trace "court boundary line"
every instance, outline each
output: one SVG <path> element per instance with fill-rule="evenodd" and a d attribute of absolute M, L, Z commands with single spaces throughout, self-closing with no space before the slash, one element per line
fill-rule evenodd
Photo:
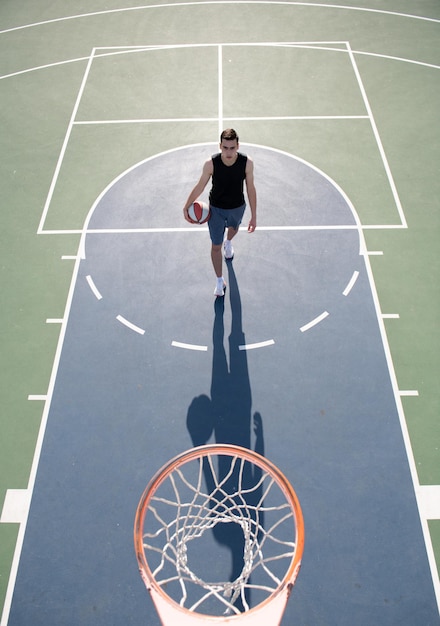
<path fill-rule="evenodd" d="M 54 173 L 50 185 L 48 193 L 38 227 L 37 234 L 42 231 L 49 209 L 49 208 L 58 179 L 58 178 L 70 138 L 73 126 L 73 122 L 77 113 L 80 103 L 87 81 L 88 76 L 92 65 L 94 54 L 94 49 L 93 49 L 89 58 L 78 92 L 63 142 L 56 164 Z"/>
<path fill-rule="evenodd" d="M 28 400 L 40 400 L 44 402 L 44 406 L 36 440 L 32 461 L 30 466 L 28 483 L 26 489 L 30 495 L 30 504 L 32 499 L 41 455 L 55 386 L 68 323 L 70 315 L 75 288 L 78 280 L 81 258 L 77 254 L 67 296 L 66 303 L 59 334 L 46 395 L 29 395 Z M 19 525 L 5 596 L 0 626 L 7 626 L 20 563 L 30 510 L 30 506 L 23 514 L 23 519 Z"/>
<path fill-rule="evenodd" d="M 362 79 L 361 75 L 349 43 L 348 41 L 347 44 L 348 52 L 359 87 L 370 121 L 373 132 L 379 151 L 385 171 L 398 212 L 402 224 L 404 228 L 407 228 L 407 222 L 405 217 L 400 199 L 384 148 L 374 117 Z"/>
<path fill-rule="evenodd" d="M 345 45 L 345 52 L 348 56 L 357 85 L 367 114 L 379 154 L 401 223 L 398 227 L 408 228 L 402 205 L 378 130 L 363 82 L 352 51 L 348 41 L 333 41 L 333 45 Z M 82 98 L 97 51 L 102 50 L 113 50 L 111 46 L 104 47 L 93 47 L 81 82 L 54 172 L 36 234 L 43 234 L 44 228 L 67 148 Z M 276 43 L 259 42 L 255 43 L 249 42 L 242 42 L 238 43 L 226 43 L 208 44 L 206 47 L 217 47 L 218 95 L 218 128 L 222 130 L 224 121 L 223 112 L 223 47 L 240 47 L 267 46 L 276 48 L 287 46 L 297 48 L 309 45 L 313 42 L 288 42 Z M 165 44 L 167 45 L 143 46 L 129 46 L 129 50 L 134 52 L 172 50 L 181 48 L 181 45 Z M 205 47 L 206 44 L 183 44 L 186 49 Z M 320 43 L 328 45 L 328 41 L 324 42 L 314 42 L 314 48 L 321 49 Z M 334 48 L 324 50 L 325 52 L 334 51 Z M 160 155 L 154 155 L 149 158 L 155 158 Z M 171 150 L 158 154 L 165 154 Z M 121 47 L 115 47 L 120 51 Z M 96 125 L 100 122 L 95 120 Z M 126 47 L 122 47 L 125 52 Z"/>
<path fill-rule="evenodd" d="M 428 524 L 428 520 L 425 516 L 425 511 L 422 506 L 423 502 L 419 496 L 421 485 L 419 480 L 414 452 L 411 442 L 408 424 L 406 420 L 402 399 L 403 395 L 413 395 L 418 396 L 418 391 L 402 392 L 399 386 L 385 324 L 381 308 L 369 254 L 364 254 L 367 276 L 370 287 L 376 314 L 377 322 L 390 378 L 391 385 L 399 421 L 410 474 L 425 547 L 433 587 L 438 609 L 440 612 L 440 576 L 438 571 L 432 539 Z M 358 235 L 364 239 L 364 234 L 361 228 Z M 363 245 L 366 249 L 365 239 Z"/>
<path fill-rule="evenodd" d="M 33 67 L 3 75 L 0 76 L 0 80 L 11 78 L 33 72 L 73 63 L 88 61 L 89 56 L 84 57 L 79 57 Z M 440 65 L 438 65 L 412 59 L 383 54 L 357 50 L 353 50 L 353 54 L 358 55 L 375 57 L 377 58 L 412 64 L 433 69 L 440 70 Z M 99 58 L 106 55 L 97 55 Z M 331 50 L 338 51 L 337 49 L 333 49 Z"/>
<path fill-rule="evenodd" d="M 192 117 L 190 118 L 148 118 L 112 120 L 79 120 L 74 122 L 74 126 L 126 124 L 136 124 L 173 123 L 216 122 L 219 117 Z M 350 120 L 369 119 L 368 115 L 346 115 L 342 116 L 334 115 L 330 115 L 326 116 L 322 115 L 306 116 L 302 115 L 300 116 L 236 116 L 232 117 L 224 116 L 223 121 L 227 120 L 232 121 L 279 121 L 324 120 Z"/>
<path fill-rule="evenodd" d="M 1 30 L 0 35 L 7 33 L 64 21 L 94 17 L 98 15 L 102 15 L 140 10 L 158 9 L 184 6 L 223 5 L 239 5 L 246 4 L 259 5 L 300 6 L 306 8 L 311 7 L 329 9 L 359 11 L 367 13 L 374 13 L 383 14 L 395 17 L 402 17 L 430 22 L 439 23 L 440 19 L 380 9 L 332 4 L 302 2 L 282 0 L 274 0 L 269 2 L 265 0 L 203 0 L 199 2 L 191 2 L 191 1 L 150 5 L 144 5 L 106 10 L 54 18 Z"/>
<path fill-rule="evenodd" d="M 193 233 L 206 232 L 206 227 L 168 227 L 146 228 L 137 228 L 91 229 L 67 229 L 63 230 L 59 229 L 50 229 L 42 231 L 39 235 L 80 235 L 84 233 L 97 235 L 104 234 L 125 234 L 148 233 L 165 233 L 188 232 Z M 258 226 L 258 231 L 289 231 L 312 230 L 319 230 L 358 229 L 357 225 L 354 224 L 350 225 L 320 225 L 298 226 Z M 397 230 L 405 228 L 400 224 L 363 224 L 359 227 L 363 230 L 373 230 L 388 229 Z M 367 254 L 380 256 L 383 255 L 383 251 L 371 251 Z M 64 260 L 75 260 L 75 255 L 64 256 Z"/>

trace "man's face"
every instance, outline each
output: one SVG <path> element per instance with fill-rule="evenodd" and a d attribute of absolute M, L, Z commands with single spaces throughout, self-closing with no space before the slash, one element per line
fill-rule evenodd
<path fill-rule="evenodd" d="M 226 163 L 230 163 L 234 162 L 236 158 L 239 145 L 236 139 L 232 140 L 223 139 L 221 143 L 220 142 L 220 147 L 222 158 Z"/>

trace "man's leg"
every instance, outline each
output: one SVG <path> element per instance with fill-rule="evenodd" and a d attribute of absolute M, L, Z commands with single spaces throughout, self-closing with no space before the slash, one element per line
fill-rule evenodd
<path fill-rule="evenodd" d="M 216 245 L 212 244 L 211 251 L 211 256 L 212 262 L 217 279 L 222 277 L 222 245 Z"/>
<path fill-rule="evenodd" d="M 230 241 L 233 239 L 238 232 L 238 229 L 234 229 L 233 227 L 229 227 L 227 230 L 227 240 Z"/>
<path fill-rule="evenodd" d="M 217 279 L 216 282 L 216 286 L 214 292 L 214 296 L 224 296 L 224 292 L 226 284 L 222 274 L 222 245 L 216 245 L 212 244 L 211 251 L 211 256 L 212 262 Z"/>
<path fill-rule="evenodd" d="M 231 210 L 227 217 L 227 234 L 226 239 L 224 242 L 224 255 L 226 260 L 231 261 L 234 257 L 234 249 L 232 245 L 232 240 L 238 232 L 243 216 L 246 206 L 244 203 L 242 206 Z"/>
<path fill-rule="evenodd" d="M 233 236 L 234 238 L 238 231 L 238 227 L 236 230 L 232 227 L 228 227 L 227 232 L 227 237 L 224 243 L 224 251 L 225 259 L 228 260 L 232 260 L 234 256 L 234 251 L 231 241 L 232 243 Z"/>

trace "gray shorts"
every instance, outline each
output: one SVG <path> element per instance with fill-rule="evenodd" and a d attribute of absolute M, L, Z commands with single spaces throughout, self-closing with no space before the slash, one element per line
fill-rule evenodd
<path fill-rule="evenodd" d="M 212 245 L 221 245 L 223 241 L 225 229 L 231 227 L 235 230 L 238 230 L 242 220 L 246 206 L 246 203 L 236 209 L 223 209 L 210 205 L 211 215 L 208 224 Z"/>

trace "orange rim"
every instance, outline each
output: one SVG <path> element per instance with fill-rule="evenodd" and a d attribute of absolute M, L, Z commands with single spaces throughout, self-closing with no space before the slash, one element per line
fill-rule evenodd
<path fill-rule="evenodd" d="M 193 460 L 209 455 L 222 455 L 241 458 L 249 461 L 265 471 L 274 479 L 286 498 L 292 509 L 295 522 L 295 552 L 289 567 L 281 583 L 277 589 L 258 605 L 249 610 L 247 614 L 257 611 L 285 590 L 289 593 L 295 582 L 300 568 L 304 545 L 304 522 L 301 507 L 296 493 L 288 480 L 281 470 L 266 458 L 252 450 L 230 444 L 208 444 L 193 448 L 176 456 L 165 464 L 157 471 L 148 484 L 143 493 L 136 511 L 134 526 L 134 541 L 136 554 L 141 575 L 148 589 L 152 589 L 160 595 L 177 609 L 183 612 L 189 611 L 178 604 L 164 592 L 153 576 L 145 556 L 143 541 L 143 526 L 147 510 L 150 502 L 160 485 L 179 467 Z M 219 622 L 223 619 L 218 617 Z M 193 614 L 201 616 L 204 614 Z"/>

